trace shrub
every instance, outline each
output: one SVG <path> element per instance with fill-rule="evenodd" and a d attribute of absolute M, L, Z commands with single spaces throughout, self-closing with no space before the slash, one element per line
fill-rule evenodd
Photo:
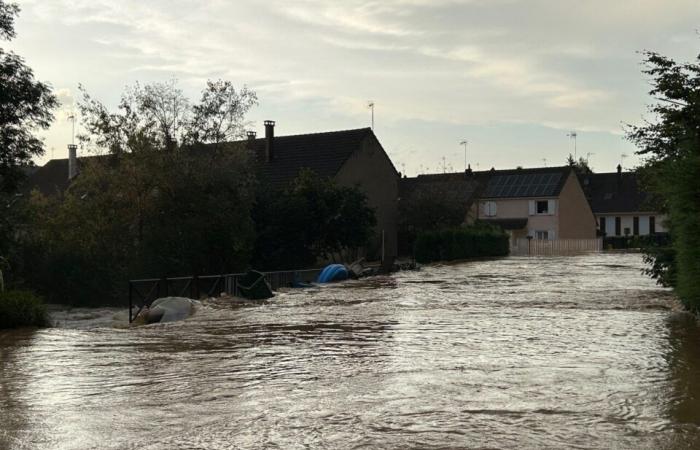
<path fill-rule="evenodd" d="M 414 254 L 417 261 L 423 263 L 434 261 L 464 259 L 473 257 L 504 256 L 509 253 L 509 242 L 507 234 L 498 228 L 482 225 L 474 225 L 466 227 L 454 228 L 433 231 L 426 231 L 418 234 L 414 247 Z"/>
<path fill-rule="evenodd" d="M 45 305 L 42 300 L 33 293 L 29 291 L 14 290 L 0 293 L 0 329 L 13 328 L 27 326 L 44 327 L 49 325 L 48 317 Z"/>

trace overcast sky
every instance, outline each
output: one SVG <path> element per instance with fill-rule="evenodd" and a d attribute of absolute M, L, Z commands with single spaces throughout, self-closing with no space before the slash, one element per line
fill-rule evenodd
<path fill-rule="evenodd" d="M 41 161 L 66 156 L 71 134 L 68 116 L 79 82 L 108 105 L 115 105 L 126 84 L 177 79 L 187 95 L 196 100 L 207 79 L 228 79 L 258 91 L 260 103 L 249 116 L 260 134 L 264 119 L 276 120 L 279 135 L 357 128 L 371 125 L 367 100 L 375 101 L 375 132 L 397 167 L 409 173 L 442 171 L 443 157 L 448 169 L 462 170 L 465 158 L 460 141 L 468 140 L 468 159 L 474 168 L 532 166 L 562 164 L 574 145 L 567 133 L 577 130 L 579 157 L 591 152 L 590 163 L 598 171 L 612 171 L 626 152 L 625 167 L 637 164 L 633 146 L 623 139 L 623 124 L 640 122 L 647 110 L 649 82 L 640 72 L 641 50 L 655 50 L 683 61 L 693 60 L 700 51 L 700 3 L 696 0 L 382 0 L 378 1 L 254 0 L 22 0 L 16 39 L 8 46 L 24 57 L 39 79 L 51 83 L 64 104 L 52 129 L 46 134 L 47 154 Z"/>

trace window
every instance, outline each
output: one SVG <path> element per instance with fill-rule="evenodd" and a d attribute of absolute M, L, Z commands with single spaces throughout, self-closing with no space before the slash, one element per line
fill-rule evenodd
<path fill-rule="evenodd" d="M 547 240 L 549 239 L 549 235 L 548 231 L 536 231 L 535 234 L 536 239 L 541 240 Z"/>
<path fill-rule="evenodd" d="M 619 217 L 615 217 L 615 236 L 621 236 L 621 218 Z"/>
<path fill-rule="evenodd" d="M 600 217 L 600 229 L 601 233 L 605 234 L 606 232 L 606 218 L 604 217 Z"/>
<path fill-rule="evenodd" d="M 635 236 L 639 236 L 639 217 L 633 217 L 633 235 Z"/>
<path fill-rule="evenodd" d="M 624 230 L 624 234 L 625 236 L 629 236 L 631 231 L 629 227 L 625 227 Z"/>
<path fill-rule="evenodd" d="M 656 233 L 655 224 L 655 216 L 650 216 L 649 219 L 649 232 L 650 234 L 654 234 Z"/>
<path fill-rule="evenodd" d="M 483 204 L 484 210 L 484 215 L 488 217 L 491 217 L 496 216 L 497 212 L 497 207 L 495 202 L 491 201 L 488 201 Z"/>
<path fill-rule="evenodd" d="M 548 214 L 549 210 L 549 203 L 546 199 L 542 201 L 537 201 L 536 204 L 536 210 L 537 214 Z"/>

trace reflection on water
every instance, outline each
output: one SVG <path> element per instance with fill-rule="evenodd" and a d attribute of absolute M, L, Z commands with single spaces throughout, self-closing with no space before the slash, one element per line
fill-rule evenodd
<path fill-rule="evenodd" d="M 188 321 L 129 329 L 124 327 L 125 312 L 115 310 L 55 312 L 60 327 L 47 330 L 2 332 L 0 340 L 0 449 L 205 448 L 576 448 L 700 449 L 700 332 L 694 319 L 680 312 L 672 295 L 641 275 L 639 255 L 598 255 L 572 258 L 516 258 L 427 267 L 421 271 L 284 293 L 268 304 L 235 308 L 221 300 L 209 301 Z"/>

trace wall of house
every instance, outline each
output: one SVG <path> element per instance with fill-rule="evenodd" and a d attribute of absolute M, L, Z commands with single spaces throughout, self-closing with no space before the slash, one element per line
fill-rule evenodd
<path fill-rule="evenodd" d="M 575 174 L 571 172 L 561 191 L 559 198 L 559 238 L 564 239 L 592 239 L 596 237 L 596 233 L 597 223 L 588 201 Z"/>
<path fill-rule="evenodd" d="M 617 216 L 621 218 L 620 236 L 625 236 L 625 228 L 629 228 L 629 235 L 633 235 L 634 230 L 633 225 L 634 217 L 639 217 L 639 236 L 645 236 L 649 234 L 649 220 L 651 216 L 655 217 L 655 229 L 657 233 L 667 232 L 668 231 L 664 224 L 666 217 L 661 215 L 637 213 L 623 214 L 596 214 L 597 227 L 600 229 L 600 218 L 605 216 L 606 224 L 606 236 L 611 237 L 618 236 L 615 232 L 615 220 Z"/>
<path fill-rule="evenodd" d="M 376 209 L 377 224 L 375 236 L 375 246 L 381 244 L 381 232 L 384 231 L 384 245 L 386 258 L 391 261 L 397 256 L 397 243 L 399 180 L 398 175 L 391 161 L 379 142 L 373 135 L 369 135 L 365 140 L 360 150 L 356 151 L 346 162 L 335 177 L 335 181 L 339 184 L 350 187 L 357 186 L 367 195 L 369 205 Z"/>
<path fill-rule="evenodd" d="M 544 197 L 535 199 L 531 198 L 505 199 L 481 199 L 479 202 L 479 218 L 484 219 L 497 219 L 528 218 L 527 230 L 516 230 L 512 233 L 514 238 L 526 237 L 529 233 L 533 234 L 537 231 L 547 231 L 550 236 L 550 240 L 552 235 L 557 238 L 559 234 L 558 200 Z M 530 200 L 549 200 L 554 210 L 546 214 L 540 214 L 530 215 Z M 488 202 L 496 202 L 496 214 L 491 216 L 485 216 L 485 204 Z"/>

